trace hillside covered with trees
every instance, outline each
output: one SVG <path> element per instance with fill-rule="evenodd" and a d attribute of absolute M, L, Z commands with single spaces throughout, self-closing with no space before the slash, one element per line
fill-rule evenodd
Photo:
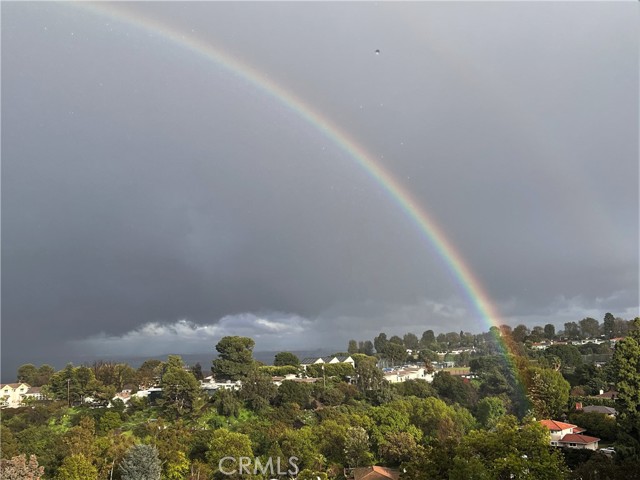
<path fill-rule="evenodd" d="M 387 338 L 385 332 L 370 340 L 345 342 L 352 363 L 300 366 L 300 359 L 290 352 L 280 352 L 269 367 L 253 359 L 254 340 L 246 337 L 223 337 L 216 346 L 217 354 L 209 367 L 185 365 L 179 356 L 147 361 L 137 369 L 125 364 L 102 362 L 79 366 L 69 365 L 58 371 L 48 366 L 22 365 L 15 381 L 40 389 L 38 399 L 27 399 L 17 408 L 3 408 L 0 430 L 2 479 L 94 480 L 267 478 L 330 479 L 351 478 L 360 467 L 379 465 L 393 470 L 402 479 L 640 479 L 640 318 L 627 322 L 607 314 L 602 324 L 593 318 L 567 324 L 560 333 L 551 325 L 529 329 L 524 326 L 493 328 L 484 334 L 424 332 L 420 338 L 414 333 Z M 599 450 L 552 447 L 549 429 L 539 421 L 548 419 L 575 424 L 600 441 Z M 394 383 L 385 380 L 385 371 L 412 362 L 429 372 L 429 380 L 411 379 Z M 615 408 L 616 416 L 583 410 L 590 405 Z M 449 362 L 466 374 L 460 375 L 443 365 Z M 215 379 L 216 389 L 202 388 Z M 246 469 L 241 468 L 240 458 L 247 458 Z"/>

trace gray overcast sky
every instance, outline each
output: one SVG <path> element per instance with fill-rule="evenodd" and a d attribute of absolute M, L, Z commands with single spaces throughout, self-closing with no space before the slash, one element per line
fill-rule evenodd
<path fill-rule="evenodd" d="M 2 358 L 6 365 L 68 354 L 153 354 L 209 351 L 222 334 L 253 335 L 260 349 L 346 346 L 348 338 L 369 339 L 379 332 L 484 331 L 488 328 L 435 251 L 397 205 L 344 150 L 286 106 L 238 76 L 160 34 L 88 9 L 55 3 L 2 3 Z M 365 147 L 437 221 L 494 302 L 505 323 L 534 325 L 603 317 L 606 312 L 629 319 L 638 314 L 638 3 L 253 3 L 170 2 L 164 3 L 121 3 L 111 7 L 125 18 L 144 20 L 226 52 L 300 98 Z"/>

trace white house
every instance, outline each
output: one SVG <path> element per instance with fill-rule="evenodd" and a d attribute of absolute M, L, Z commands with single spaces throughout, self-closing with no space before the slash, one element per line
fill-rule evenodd
<path fill-rule="evenodd" d="M 31 387 L 25 383 L 10 383 L 8 384 L 0 384 L 0 406 L 6 408 L 16 408 L 22 405 L 28 391 Z"/>
<path fill-rule="evenodd" d="M 223 381 L 216 381 L 213 376 L 207 376 L 204 380 L 200 381 L 200 388 L 210 393 L 221 388 L 232 390 L 238 390 L 242 387 L 242 383 L 240 380 L 233 382 L 231 380 Z"/>
<path fill-rule="evenodd" d="M 391 383 L 399 383 L 408 380 L 421 379 L 426 381 L 430 383 L 433 381 L 433 374 L 427 373 L 423 367 L 409 367 L 401 369 L 384 372 L 384 379 Z"/>
<path fill-rule="evenodd" d="M 29 400 L 27 399 L 36 400 L 45 400 L 45 397 L 42 391 L 41 387 L 30 387 L 24 395 L 24 400 Z"/>
<path fill-rule="evenodd" d="M 553 420 L 542 420 L 539 422 L 550 430 L 550 445 L 552 446 L 594 450 L 598 449 L 599 438 L 587 436 L 581 433 L 586 430 L 575 425 Z"/>

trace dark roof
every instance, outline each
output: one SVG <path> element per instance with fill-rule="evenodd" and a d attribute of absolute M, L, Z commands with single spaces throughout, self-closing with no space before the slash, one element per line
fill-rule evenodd
<path fill-rule="evenodd" d="M 583 407 L 583 412 L 592 412 L 605 414 L 610 415 L 616 415 L 617 413 L 616 409 L 611 407 L 603 406 L 587 406 Z"/>
<path fill-rule="evenodd" d="M 308 364 L 312 364 L 316 362 L 320 357 L 305 357 L 307 358 L 303 358 L 300 363 L 305 365 Z"/>
<path fill-rule="evenodd" d="M 618 396 L 618 392 L 615 390 L 609 390 L 609 391 L 599 395 L 597 395 L 597 397 L 602 398 L 608 398 L 613 399 L 617 397 Z"/>

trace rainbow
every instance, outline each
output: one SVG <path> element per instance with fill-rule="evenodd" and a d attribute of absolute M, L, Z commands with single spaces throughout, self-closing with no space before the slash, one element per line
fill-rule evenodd
<path fill-rule="evenodd" d="M 91 12 L 157 35 L 199 56 L 247 82 L 259 91 L 280 104 L 284 105 L 298 117 L 302 119 L 349 155 L 387 194 L 390 198 L 414 224 L 422 236 L 432 245 L 459 286 L 488 327 L 501 325 L 500 315 L 479 281 L 442 229 L 427 212 L 415 201 L 410 192 L 361 145 L 351 136 L 300 98 L 268 78 L 265 74 L 233 57 L 222 50 L 193 36 L 151 19 L 143 18 L 119 6 L 113 4 L 86 2 L 64 3 Z M 505 352 L 507 348 L 502 341 Z"/>

